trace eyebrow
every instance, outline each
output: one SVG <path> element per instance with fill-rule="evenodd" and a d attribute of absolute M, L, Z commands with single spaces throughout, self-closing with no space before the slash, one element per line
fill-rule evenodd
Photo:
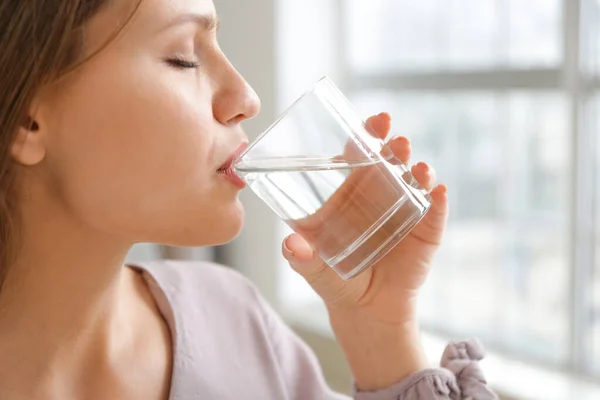
<path fill-rule="evenodd" d="M 217 16 L 212 14 L 205 14 L 187 13 L 179 16 L 171 21 L 163 30 L 164 30 L 180 25 L 188 23 L 194 23 L 202 28 L 205 32 L 217 31 L 219 30 L 221 23 Z"/>

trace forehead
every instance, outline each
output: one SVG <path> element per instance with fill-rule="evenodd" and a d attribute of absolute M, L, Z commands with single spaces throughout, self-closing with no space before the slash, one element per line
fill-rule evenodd
<path fill-rule="evenodd" d="M 134 23 L 153 25 L 152 28 L 156 28 L 160 29 L 174 22 L 183 15 L 190 14 L 208 16 L 214 16 L 216 13 L 214 5 L 212 0 L 142 0 L 133 22 Z M 117 0 L 135 4 L 136 0 Z"/>
<path fill-rule="evenodd" d="M 127 23 L 121 35 L 144 37 L 148 39 L 189 15 L 209 17 L 216 17 L 216 12 L 213 0 L 112 0 L 106 8 L 91 20 L 88 29 L 89 44 L 102 41 Z"/>

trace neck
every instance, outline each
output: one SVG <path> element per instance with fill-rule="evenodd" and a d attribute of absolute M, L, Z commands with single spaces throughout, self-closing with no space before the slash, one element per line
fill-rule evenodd
<path fill-rule="evenodd" d="M 131 244 L 85 227 L 52 207 L 31 207 L 23 213 L 21 236 L 22 247 L 16 262 L 8 267 L 0 296 L 0 377 L 12 376 L 19 381 L 23 379 L 55 380 L 57 370 L 72 375 L 82 364 L 101 353 L 108 355 L 115 352 L 115 347 L 123 347 L 130 338 L 129 332 L 123 332 L 135 304 L 132 275 L 122 266 Z"/>
<path fill-rule="evenodd" d="M 118 299 L 122 283 L 123 263 L 130 247 L 111 240 L 98 234 L 92 234 L 81 229 L 70 229 L 59 221 L 53 220 L 41 225 L 37 224 L 36 229 L 25 231 L 22 238 L 24 245 L 16 262 L 8 268 L 0 295 L 0 332 L 7 326 L 28 325 L 51 320 L 52 325 L 45 325 L 45 330 L 63 330 L 80 322 L 87 323 L 90 318 L 95 319 L 103 312 L 111 308 Z"/>

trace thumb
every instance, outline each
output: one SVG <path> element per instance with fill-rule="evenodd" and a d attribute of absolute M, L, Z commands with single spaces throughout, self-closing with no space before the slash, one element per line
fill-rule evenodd
<path fill-rule="evenodd" d="M 326 302 L 331 302 L 341 295 L 345 282 L 336 272 L 319 257 L 317 253 L 301 235 L 294 233 L 289 236 L 283 241 L 282 250 L 283 255 L 290 264 L 293 269 L 302 276 L 323 299 Z"/>

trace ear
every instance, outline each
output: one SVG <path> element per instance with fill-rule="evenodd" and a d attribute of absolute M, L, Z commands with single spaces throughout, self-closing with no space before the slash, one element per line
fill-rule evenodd
<path fill-rule="evenodd" d="M 38 164 L 44 159 L 46 152 L 45 142 L 43 137 L 43 133 L 42 129 L 37 121 L 28 116 L 19 128 L 11 148 L 11 153 L 14 159 L 19 163 L 26 166 L 32 166 Z"/>

